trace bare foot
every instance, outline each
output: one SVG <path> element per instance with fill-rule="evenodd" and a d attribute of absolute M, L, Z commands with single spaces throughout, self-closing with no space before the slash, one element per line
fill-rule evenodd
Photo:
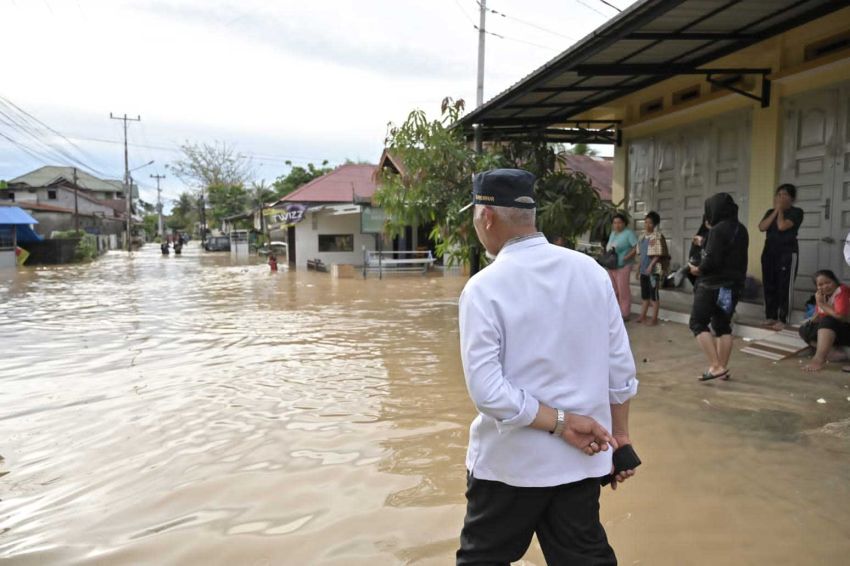
<path fill-rule="evenodd" d="M 773 327 L 778 321 L 774 319 L 766 319 L 761 325 L 762 327 L 769 328 Z"/>
<path fill-rule="evenodd" d="M 802 371 L 811 372 L 817 372 L 822 370 L 827 363 L 824 361 L 817 360 L 813 358 L 809 363 L 801 368 Z"/>
<path fill-rule="evenodd" d="M 658 323 L 658 319 L 656 318 L 654 318 L 647 322 L 647 325 L 652 326 L 656 326 Z"/>
<path fill-rule="evenodd" d="M 635 322 L 638 323 L 642 323 L 646 321 L 646 318 L 642 316 L 638 318 L 637 318 Z"/>
<path fill-rule="evenodd" d="M 781 331 L 785 329 L 785 324 L 781 322 L 776 322 L 768 327 L 771 328 L 769 329 L 776 331 Z"/>
<path fill-rule="evenodd" d="M 839 362 L 847 360 L 847 357 L 843 351 L 835 348 L 832 348 L 827 355 L 827 360 L 830 362 Z"/>

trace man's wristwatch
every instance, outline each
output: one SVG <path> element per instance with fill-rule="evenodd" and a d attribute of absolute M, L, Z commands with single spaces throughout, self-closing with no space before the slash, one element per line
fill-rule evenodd
<path fill-rule="evenodd" d="M 565 411 L 561 409 L 556 409 L 557 413 L 557 418 L 556 425 L 554 429 L 550 431 L 550 434 L 557 436 L 561 436 L 563 432 L 565 425 Z"/>

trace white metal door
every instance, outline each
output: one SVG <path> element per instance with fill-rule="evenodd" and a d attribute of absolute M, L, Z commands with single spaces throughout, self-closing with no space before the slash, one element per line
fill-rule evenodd
<path fill-rule="evenodd" d="M 643 215 L 650 210 L 656 210 L 662 218 L 662 230 L 667 237 L 673 264 L 682 265 L 686 263 L 692 237 L 697 231 L 702 221 L 705 199 L 716 192 L 727 192 L 735 198 L 740 210 L 740 218 L 746 219 L 748 200 L 750 124 L 749 112 L 736 112 L 724 116 L 662 133 L 652 138 L 645 138 L 631 141 L 629 151 L 630 195 L 629 208 L 638 229 L 642 228 Z"/>
<path fill-rule="evenodd" d="M 779 181 L 793 183 L 797 188 L 797 206 L 803 209 L 805 215 L 798 236 L 800 250 L 799 269 L 795 287 L 803 296 L 813 290 L 812 274 L 819 269 L 834 269 L 840 266 L 836 260 L 842 255 L 833 225 L 837 223 L 834 215 L 836 171 L 835 149 L 837 142 L 838 108 L 839 92 L 837 87 L 816 92 L 811 92 L 784 100 L 783 162 Z M 800 296 L 794 301 L 799 305 Z"/>
<path fill-rule="evenodd" d="M 843 280 L 850 281 L 850 269 L 843 257 L 843 243 L 850 230 L 850 85 L 845 85 L 839 92 L 839 121 L 840 135 L 836 136 L 835 151 L 836 159 L 834 168 L 836 180 L 833 200 L 835 219 L 832 237 L 836 242 L 836 260 L 838 264 L 835 270 Z"/>

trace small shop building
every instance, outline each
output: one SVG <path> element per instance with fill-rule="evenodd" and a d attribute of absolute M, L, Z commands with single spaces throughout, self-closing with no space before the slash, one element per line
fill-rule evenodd
<path fill-rule="evenodd" d="M 364 250 L 375 251 L 383 237 L 384 220 L 381 209 L 372 206 L 372 198 L 377 188 L 375 172 L 377 166 L 369 164 L 345 164 L 322 176 L 315 179 L 277 201 L 264 211 L 272 241 L 282 239 L 287 242 L 288 262 L 301 269 L 317 263 L 329 267 L 334 264 L 357 266 L 363 264 Z"/>
<path fill-rule="evenodd" d="M 17 264 L 17 253 L 19 249 L 19 244 L 29 242 L 43 240 L 34 230 L 33 226 L 39 222 L 19 207 L 0 205 L 0 269 L 16 268 Z"/>

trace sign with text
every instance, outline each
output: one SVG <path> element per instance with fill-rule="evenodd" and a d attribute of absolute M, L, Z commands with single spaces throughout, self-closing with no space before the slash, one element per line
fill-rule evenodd
<path fill-rule="evenodd" d="M 382 208 L 375 208 L 368 206 L 363 206 L 361 213 L 361 233 L 366 234 L 382 234 L 384 231 L 385 225 L 387 218 L 385 212 Z"/>
<path fill-rule="evenodd" d="M 268 221 L 270 225 L 286 225 L 284 226 L 294 225 L 302 221 L 305 213 L 307 209 L 307 205 L 297 204 L 290 204 L 282 209 L 275 208 L 264 210 L 263 214 L 268 217 Z"/>

